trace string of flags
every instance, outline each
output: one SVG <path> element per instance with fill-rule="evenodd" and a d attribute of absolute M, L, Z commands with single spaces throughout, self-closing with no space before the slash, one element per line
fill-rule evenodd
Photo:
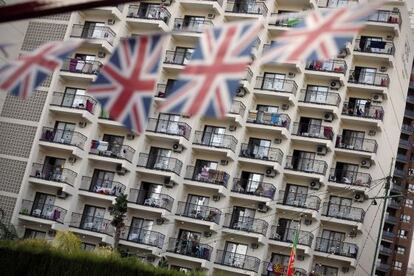
<path fill-rule="evenodd" d="M 175 82 L 164 104 L 159 107 L 159 111 L 181 114 L 189 116 L 204 116 L 218 118 L 223 117 L 228 111 L 249 63 L 251 52 L 258 35 L 263 29 L 263 20 L 226 23 L 221 26 L 208 28 L 204 30 L 191 58 Z M 145 129 L 161 66 L 161 57 L 165 43 L 166 33 L 139 36 L 121 40 L 106 65 L 102 67 L 96 79 L 86 91 L 96 98 L 102 107 L 110 116 L 138 134 L 142 133 Z M 307 60 L 322 60 L 335 57 L 353 38 L 363 26 L 368 16 L 386 1 L 379 1 L 322 11 L 318 9 L 305 13 L 294 27 L 282 33 L 264 52 L 261 58 L 255 61 L 260 65 L 272 62 L 280 63 Z M 13 95 L 25 98 L 29 97 L 33 91 L 81 45 L 82 41 L 49 42 L 43 45 L 34 52 L 7 63 L 0 68 L 0 88 Z M 271 19 L 281 20 L 286 17 L 277 15 Z"/>

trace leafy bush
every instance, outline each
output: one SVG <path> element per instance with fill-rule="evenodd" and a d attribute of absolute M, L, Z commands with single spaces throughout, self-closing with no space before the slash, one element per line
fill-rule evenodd
<path fill-rule="evenodd" d="M 80 251 L 81 249 L 81 240 L 74 233 L 67 231 L 58 231 L 52 243 L 53 247 L 54 247 L 69 254 L 73 254 Z"/>

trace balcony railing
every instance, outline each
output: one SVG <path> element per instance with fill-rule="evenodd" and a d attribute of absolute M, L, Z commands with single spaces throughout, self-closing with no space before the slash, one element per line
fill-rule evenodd
<path fill-rule="evenodd" d="M 294 229 L 287 229 L 284 227 L 273 225 L 271 229 L 270 239 L 289 243 L 293 243 L 295 239 L 296 231 L 298 230 Z M 298 244 L 304 245 L 310 247 L 314 238 L 313 234 L 311 232 L 305 231 L 300 230 L 298 235 L 299 239 L 298 240 Z"/>
<path fill-rule="evenodd" d="M 372 179 L 370 174 L 353 171 L 342 169 L 340 169 L 332 168 L 330 172 L 329 179 L 330 182 L 334 182 L 344 184 L 357 186 L 366 187 L 370 187 Z"/>
<path fill-rule="evenodd" d="M 230 176 L 227 172 L 211 169 L 206 170 L 203 168 L 197 168 L 193 166 L 187 166 L 186 172 L 185 179 L 213 184 L 220 185 L 227 187 L 228 181 L 230 177 Z"/>
<path fill-rule="evenodd" d="M 32 177 L 50 181 L 59 182 L 60 182 L 73 186 L 76 178 L 77 177 L 77 173 L 69 169 L 63 168 L 59 166 L 46 165 L 37 163 L 33 163 L 33 164 L 30 176 Z"/>
<path fill-rule="evenodd" d="M 94 39 L 105 40 L 110 44 L 112 45 L 114 41 L 116 34 L 110 27 L 106 26 L 99 26 L 87 27 L 86 25 L 74 24 L 72 28 L 71 38 L 72 37 L 90 39 Z"/>
<path fill-rule="evenodd" d="M 306 209 L 319 210 L 321 201 L 319 197 L 317 196 L 309 195 L 305 193 L 301 193 L 285 191 L 281 190 L 280 192 L 279 190 L 279 198 L 282 200 L 278 202 L 279 204 L 290 206 L 304 208 Z"/>
<path fill-rule="evenodd" d="M 385 221 L 392 224 L 397 224 L 399 220 L 398 218 L 392 215 L 388 214 L 386 214 L 385 217 Z"/>
<path fill-rule="evenodd" d="M 382 10 L 377 10 L 375 13 L 369 16 L 368 21 L 374 22 L 385 23 L 394 24 L 398 24 L 400 27 L 402 22 L 401 17 L 400 11 Z"/>
<path fill-rule="evenodd" d="M 388 87 L 389 85 L 390 80 L 388 74 L 379 73 L 375 72 L 359 72 L 359 73 L 353 70 L 351 70 L 348 82 L 357 84 L 368 85 L 383 87 Z"/>
<path fill-rule="evenodd" d="M 210 259 L 213 248 L 207 244 L 204 244 L 194 240 L 186 240 L 182 239 L 170 238 L 168 244 L 167 251 L 170 252 L 178 254 L 192 257 L 197 258 L 204 259 L 209 261 Z"/>
<path fill-rule="evenodd" d="M 273 199 L 275 194 L 276 190 L 275 186 L 273 184 L 260 181 L 256 181 L 245 179 L 234 178 L 233 180 L 233 184 L 232 191 L 233 192 L 250 195 L 269 198 L 269 199 Z"/>
<path fill-rule="evenodd" d="M 170 196 L 166 194 L 158 193 L 154 193 L 147 190 L 140 190 L 131 188 L 128 197 L 128 201 L 139 205 L 147 206 L 164 209 L 171 212 L 174 201 L 174 199 Z"/>
<path fill-rule="evenodd" d="M 256 219 L 251 217 L 240 216 L 234 215 L 236 214 L 227 213 L 226 215 L 225 213 L 225 218 L 223 226 L 226 228 L 228 228 L 245 232 L 255 233 L 260 234 L 265 236 L 267 232 L 268 227 L 268 223 L 265 221 L 260 219 Z"/>
<path fill-rule="evenodd" d="M 49 204 L 45 204 L 40 202 L 35 202 L 27 200 L 22 200 L 22 206 L 21 204 L 20 214 L 39 218 L 58 222 L 63 224 L 64 222 L 65 217 L 67 213 L 67 210 L 57 206 Z"/>
<path fill-rule="evenodd" d="M 127 226 L 122 229 L 122 231 L 120 237 L 121 240 L 123 240 L 146 245 L 154 246 L 158 248 L 162 249 L 164 243 L 165 235 L 162 234 L 158 232 L 135 227 Z"/>
<path fill-rule="evenodd" d="M 308 62 L 307 63 L 305 69 L 315 71 L 319 71 L 333 73 L 338 73 L 345 74 L 347 70 L 347 65 L 345 61 L 346 60 L 339 60 L 333 59 L 331 60 L 320 61 L 316 60 Z"/>
<path fill-rule="evenodd" d="M 396 234 L 392 232 L 384 230 L 383 229 L 382 236 L 382 237 L 387 239 L 392 240 L 396 237 Z"/>
<path fill-rule="evenodd" d="M 258 272 L 259 267 L 261 262 L 259 258 L 252 256 L 221 250 L 217 250 L 215 262 L 217 264 L 238 268 L 250 271 Z"/>
<path fill-rule="evenodd" d="M 397 161 L 406 162 L 410 161 L 409 160 L 408 156 L 405 154 L 403 154 L 397 153 L 396 160 L 397 158 Z"/>
<path fill-rule="evenodd" d="M 309 173 L 313 173 L 318 174 L 325 175 L 327 168 L 327 164 L 325 161 L 308 158 L 303 158 L 292 156 L 287 156 L 285 169 L 304 172 Z"/>
<path fill-rule="evenodd" d="M 163 119 L 149 118 L 148 120 L 147 127 L 147 131 L 152 132 L 171 135 L 176 136 L 180 136 L 185 138 L 188 140 L 190 136 L 192 128 L 186 123 L 178 121 L 164 120 Z"/>
<path fill-rule="evenodd" d="M 158 170 L 163 171 L 172 172 L 178 175 L 180 175 L 182 169 L 183 163 L 179 160 L 175 158 L 169 157 L 160 156 L 147 154 L 148 153 L 140 153 L 138 162 L 137 166 L 140 167 L 144 167 L 150 169 Z"/>
<path fill-rule="evenodd" d="M 409 134 L 410 134 L 414 133 L 414 127 L 410 125 L 406 124 L 402 124 L 402 131 L 407 132 Z"/>
<path fill-rule="evenodd" d="M 98 74 L 101 67 L 102 67 L 102 63 L 98 61 L 87 61 L 79 59 L 73 58 L 67 58 L 69 59 L 65 59 L 61 68 L 61 71 L 65 71 L 73 73 L 98 75 L 96 74 Z"/>
<path fill-rule="evenodd" d="M 388 247 L 386 247 L 382 245 L 380 245 L 380 251 L 379 249 L 380 254 L 391 255 L 393 254 L 393 249 Z"/>
<path fill-rule="evenodd" d="M 230 114 L 234 114 L 239 115 L 243 117 L 245 113 L 246 109 L 246 107 L 242 102 L 234 100 L 231 107 L 229 112 Z"/>
<path fill-rule="evenodd" d="M 369 39 L 365 41 L 361 41 L 360 39 L 356 39 L 355 44 L 354 51 L 359 52 L 378 54 L 390 55 L 394 55 L 395 51 L 395 47 L 393 42 L 391 41 L 383 41 L 371 40 Z"/>
<path fill-rule="evenodd" d="M 283 264 L 268 262 L 264 262 L 263 265 L 263 270 L 262 275 L 265 276 L 271 276 L 276 275 L 277 272 L 280 275 L 286 275 L 288 269 L 287 265 L 285 266 L 281 265 Z M 299 268 L 294 268 L 294 272 L 293 275 L 298 276 L 307 276 L 308 274 L 306 270 Z M 277 269 L 276 271 L 274 270 Z"/>
<path fill-rule="evenodd" d="M 75 146 L 81 149 L 83 149 L 87 138 L 86 136 L 78 132 L 69 130 L 58 129 L 46 127 L 42 127 L 42 133 L 40 139 L 41 141 L 45 141 L 55 143 Z"/>
<path fill-rule="evenodd" d="M 282 79 L 278 79 L 271 77 L 266 77 L 258 76 L 256 79 L 255 89 L 256 89 L 275 92 L 279 93 L 289 93 L 295 95 L 298 89 L 298 87 L 295 81 L 294 80 Z"/>
<path fill-rule="evenodd" d="M 371 105 L 369 104 L 361 105 L 355 104 L 357 105 L 350 106 L 348 102 L 345 102 L 343 107 L 342 114 L 345 115 L 357 117 L 374 119 L 382 121 L 384 116 L 384 111 L 382 106 Z"/>
<path fill-rule="evenodd" d="M 388 207 L 396 209 L 400 209 L 402 204 L 401 203 L 401 202 L 394 199 L 390 199 L 388 202 Z"/>
<path fill-rule="evenodd" d="M 159 20 L 165 22 L 167 25 L 171 16 L 170 12 L 164 7 L 160 5 L 152 4 L 147 6 L 146 5 L 145 9 L 141 8 L 140 5 L 129 5 L 127 17 L 130 18 L 136 18 L 152 20 Z"/>
<path fill-rule="evenodd" d="M 222 212 L 219 209 L 203 205 L 191 204 L 193 203 L 185 202 L 178 202 L 177 211 L 176 210 L 176 215 L 181 216 L 192 218 L 199 220 L 207 221 L 212 222 L 213 222 L 219 225 Z"/>
<path fill-rule="evenodd" d="M 83 95 L 75 95 L 67 93 L 57 92 L 53 92 L 53 96 L 52 98 L 51 105 L 54 106 L 64 107 L 82 110 L 85 110 L 92 114 L 94 114 L 94 110 L 97 103 L 95 99 L 91 97 Z"/>
<path fill-rule="evenodd" d="M 363 222 L 365 215 L 365 211 L 361 208 L 356 208 L 356 207 L 341 205 L 327 202 L 323 204 L 322 211 L 322 215 L 324 216 L 341 219 L 359 222 Z"/>
<path fill-rule="evenodd" d="M 356 244 L 344 242 L 342 241 L 323 238 L 320 237 L 316 238 L 316 246 L 315 250 L 318 251 L 351 258 L 356 258 L 358 253 L 358 247 Z"/>
<path fill-rule="evenodd" d="M 233 136 L 232 135 L 220 134 L 212 133 L 214 132 L 195 131 L 195 134 L 193 144 L 206 146 L 209 147 L 228 149 L 234 152 L 236 148 L 238 140 Z"/>
<path fill-rule="evenodd" d="M 336 139 L 336 147 L 338 148 L 365 152 L 372 153 L 376 153 L 377 151 L 378 144 L 377 144 L 376 140 L 372 139 L 360 138 L 352 138 L 346 137 L 345 139 L 342 135 L 338 135 Z"/>
<path fill-rule="evenodd" d="M 324 126 L 317 124 L 303 123 L 299 122 L 295 122 L 293 125 L 292 134 L 295 135 L 305 137 L 316 138 L 323 139 L 332 140 L 334 135 L 332 127 L 328 126 Z"/>
<path fill-rule="evenodd" d="M 126 186 L 125 185 L 121 183 L 116 181 L 99 179 L 93 179 L 92 177 L 84 176 L 83 176 L 81 181 L 80 190 L 83 190 L 104 195 L 117 196 L 125 193 Z"/>
<path fill-rule="evenodd" d="M 227 5 L 225 11 L 227 12 L 236 13 L 253 14 L 266 16 L 268 12 L 268 9 L 265 3 L 263 2 L 250 1 L 250 2 L 242 2 L 235 0 L 227 0 Z"/>
<path fill-rule="evenodd" d="M 214 25 L 212 21 L 211 20 L 203 19 L 190 19 L 188 20 L 180 18 L 176 18 L 174 22 L 174 30 L 180 30 L 190 32 L 194 32 L 199 33 L 203 32 L 204 29 L 208 27 L 212 27 Z"/>
<path fill-rule="evenodd" d="M 392 267 L 388 264 L 381 263 L 377 263 L 376 269 L 384 272 L 389 272 L 391 268 Z"/>
<path fill-rule="evenodd" d="M 343 0 L 339 1 L 331 0 L 318 0 L 317 4 L 319 8 L 336 8 L 348 6 L 354 5 L 358 4 L 358 0 Z"/>
<path fill-rule="evenodd" d="M 302 89 L 299 98 L 299 102 L 309 103 L 314 104 L 327 105 L 334 106 L 338 106 L 341 101 L 341 97 L 340 97 L 339 93 L 333 92 L 321 92 L 319 91 Z"/>
<path fill-rule="evenodd" d="M 260 111 L 255 110 L 251 110 L 248 115 L 247 122 L 250 123 L 265 125 L 281 127 L 285 128 L 289 128 L 290 123 L 290 119 L 289 115 L 282 113 L 275 113 Z"/>
<path fill-rule="evenodd" d="M 408 109 L 405 109 L 404 115 L 405 117 L 409 117 L 414 118 L 414 110 L 411 110 L 407 108 Z"/>
<path fill-rule="evenodd" d="M 274 25 L 274 26 L 291 28 L 295 27 L 301 22 L 302 18 L 298 17 L 296 13 L 293 12 L 289 14 L 285 13 L 281 15 L 284 15 L 289 17 L 287 18 L 275 20 L 271 20 L 269 23 L 269 25 Z M 273 18 L 282 14 L 276 13 L 272 13 L 271 15 Z"/>
<path fill-rule="evenodd" d="M 169 94 L 171 87 L 168 87 L 167 84 L 157 84 L 157 91 L 155 97 L 162 98 L 166 98 Z"/>
<path fill-rule="evenodd" d="M 113 234 L 113 230 L 114 230 L 110 220 L 105 219 L 101 217 L 91 216 L 83 214 L 77 213 L 72 213 L 72 217 L 70 223 L 70 227 L 72 227 L 90 231 L 105 234 L 112 236 Z"/>
<path fill-rule="evenodd" d="M 192 52 L 186 51 L 187 52 L 175 51 L 167 50 L 166 53 L 164 63 L 169 64 L 180 65 L 182 65 L 189 64 L 187 63 L 191 60 Z"/>
<path fill-rule="evenodd" d="M 114 145 L 108 144 L 108 142 L 97 140 L 92 140 L 90 152 L 90 154 L 100 155 L 103 156 L 113 158 L 126 160 L 131 163 L 134 155 L 135 154 L 135 150 L 131 147 L 126 145 Z"/>
<path fill-rule="evenodd" d="M 276 162 L 280 164 L 282 163 L 283 156 L 283 152 L 279 149 L 278 148 L 268 147 L 251 144 L 247 144 L 243 143 L 241 146 L 240 154 L 239 156 L 241 157 L 254 159 L 268 161 Z"/>

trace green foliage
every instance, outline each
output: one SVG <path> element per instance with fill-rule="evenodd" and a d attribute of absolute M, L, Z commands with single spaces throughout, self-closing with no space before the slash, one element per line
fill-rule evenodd
<path fill-rule="evenodd" d="M 96 255 L 108 258 L 114 258 L 119 257 L 119 254 L 115 251 L 113 251 L 112 247 L 108 246 L 100 246 L 95 248 L 94 252 Z"/>
<path fill-rule="evenodd" d="M 52 243 L 53 247 L 54 247 L 61 250 L 65 252 L 67 252 L 67 254 L 72 254 L 80 251 L 81 249 L 81 241 L 76 235 L 71 232 L 67 231 L 58 231 Z"/>
<path fill-rule="evenodd" d="M 121 194 L 116 197 L 115 202 L 110 210 L 110 215 L 113 216 L 111 223 L 114 227 L 123 227 L 124 223 L 125 215 L 127 211 L 127 202 L 128 204 L 127 195 L 125 194 Z"/>

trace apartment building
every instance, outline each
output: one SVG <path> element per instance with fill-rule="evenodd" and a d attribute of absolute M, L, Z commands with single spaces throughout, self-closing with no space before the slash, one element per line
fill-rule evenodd
<path fill-rule="evenodd" d="M 354 1 L 275 0 L 267 1 L 154 0 L 40 18 L 30 21 L 21 51 L 31 51 L 45 41 L 86 38 L 90 39 L 48 79 L 28 102 L 7 96 L 0 109 L 0 161 L 1 206 L 23 237 L 52 238 L 56 230 L 69 230 L 79 235 L 86 250 L 113 241 L 113 235 L 108 208 L 119 193 L 127 193 L 129 198 L 127 221 L 120 243 L 123 251 L 155 264 L 164 257 L 171 269 L 202 271 L 227 275 L 271 275 L 286 268 L 295 231 L 299 231 L 298 257 L 294 267 L 298 276 L 312 272 L 322 275 L 364 275 L 370 273 L 379 225 L 382 203 L 373 206 L 368 198 L 383 193 L 384 179 L 391 169 L 391 159 L 397 151 L 411 68 L 413 48 L 406 2 L 393 1 L 370 17 L 366 27 L 335 59 L 291 64 L 275 63 L 249 66 L 230 111 L 224 119 L 193 119 L 174 114 L 160 114 L 156 107 L 165 100 L 171 86 L 188 61 L 203 28 L 232 21 L 267 18 L 266 30 L 258 39 L 251 56 L 254 61 L 277 35 L 298 23 L 296 19 L 275 21 L 271 15 L 316 8 L 329 9 Z M 120 38 L 156 31 L 173 31 L 170 35 L 146 132 L 137 136 L 110 119 L 85 91 L 113 50 Z"/>

